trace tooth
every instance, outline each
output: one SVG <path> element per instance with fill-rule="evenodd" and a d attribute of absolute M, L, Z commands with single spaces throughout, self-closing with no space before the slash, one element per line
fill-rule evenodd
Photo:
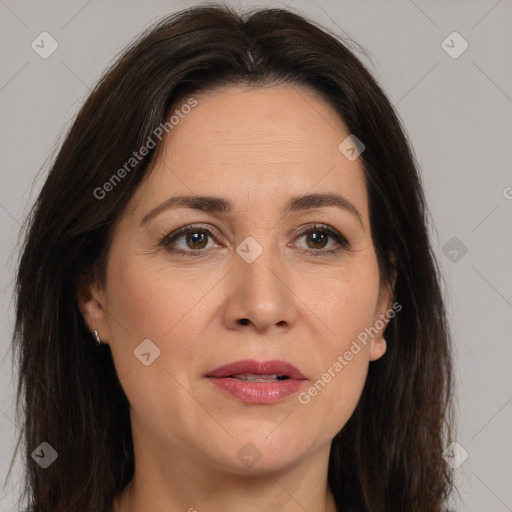
<path fill-rule="evenodd" d="M 278 379 L 279 375 L 277 374 L 266 375 L 250 374 L 237 374 L 232 376 L 234 377 L 232 378 L 236 378 L 240 380 L 244 380 L 250 382 L 260 382 L 273 381 Z"/>

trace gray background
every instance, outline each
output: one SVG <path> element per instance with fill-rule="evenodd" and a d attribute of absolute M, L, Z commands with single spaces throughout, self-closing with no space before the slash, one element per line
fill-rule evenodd
<path fill-rule="evenodd" d="M 434 223 L 432 239 L 444 273 L 456 355 L 459 427 L 456 440 L 470 455 L 456 470 L 461 500 L 458 511 L 499 512 L 512 511 L 512 450 L 511 319 L 512 299 L 510 214 L 512 206 L 511 144 L 512 76 L 512 0 L 446 1 L 407 0 L 395 1 L 309 1 L 293 0 L 288 4 L 338 33 L 343 31 L 366 49 L 369 56 L 359 55 L 370 68 L 403 118 L 421 167 Z M 162 15 L 195 4 L 189 1 L 26 1 L 0 0 L 1 68 L 0 72 L 1 144 L 0 228 L 2 239 L 0 251 L 0 332 L 0 512 L 14 510 L 22 467 L 18 461 L 12 478 L 4 482 L 12 455 L 16 430 L 14 422 L 14 379 L 10 344 L 13 322 L 12 290 L 18 230 L 42 183 L 48 167 L 43 167 L 57 148 L 75 113 L 105 68 L 134 36 Z M 49 32 L 60 46 L 48 59 L 42 59 L 30 46 L 43 30 Z M 457 58 L 450 57 L 441 44 L 455 30 L 469 43 L 468 49 Z M 461 41 L 447 39 L 453 53 L 461 48 Z M 249 5 L 286 6 L 282 3 L 253 2 Z"/>

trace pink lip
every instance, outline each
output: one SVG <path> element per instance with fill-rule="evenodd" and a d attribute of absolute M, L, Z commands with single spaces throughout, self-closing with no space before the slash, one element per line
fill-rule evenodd
<path fill-rule="evenodd" d="M 222 366 L 206 375 L 209 381 L 222 391 L 247 403 L 256 404 L 270 404 L 281 400 L 298 391 L 303 385 L 306 380 L 305 376 L 293 365 L 285 361 L 275 360 L 260 362 L 253 360 L 242 360 Z M 230 377 L 239 374 L 247 374 L 247 373 L 259 375 L 276 374 L 289 377 L 287 379 L 273 382 L 248 382 Z"/>

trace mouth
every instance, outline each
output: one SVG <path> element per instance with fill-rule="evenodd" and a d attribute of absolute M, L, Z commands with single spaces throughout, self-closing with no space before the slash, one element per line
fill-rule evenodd
<path fill-rule="evenodd" d="M 205 376 L 217 389 L 230 396 L 249 404 L 271 404 L 282 400 L 297 392 L 307 380 L 300 370 L 290 363 L 277 360 L 258 362 L 254 360 L 242 360 L 219 367 Z"/>

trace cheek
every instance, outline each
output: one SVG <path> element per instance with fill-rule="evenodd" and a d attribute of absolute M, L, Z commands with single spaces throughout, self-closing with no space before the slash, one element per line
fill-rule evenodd
<path fill-rule="evenodd" d="M 189 392 L 195 363 L 201 358 L 201 334 L 204 330 L 207 301 L 202 299 L 212 287 L 212 279 L 199 279 L 191 273 L 188 277 L 175 272 L 172 276 L 166 264 L 149 268 L 136 262 L 112 258 L 111 272 L 107 279 L 107 292 L 109 307 L 109 324 L 112 335 L 111 346 L 116 371 L 138 421 L 144 423 L 153 432 L 162 432 L 162 425 L 174 424 L 173 433 L 184 430 L 180 422 L 176 422 L 176 411 L 189 411 L 189 415 L 201 417 L 204 412 L 191 397 Z M 148 345 L 150 363 L 147 367 L 134 354 L 143 341 L 149 339 L 156 349 Z"/>
<path fill-rule="evenodd" d="M 312 379 L 311 385 L 299 397 L 299 401 L 326 430 L 322 435 L 333 436 L 346 424 L 356 407 L 365 384 L 369 365 L 370 345 L 370 337 L 367 331 L 373 324 L 378 297 L 378 271 L 376 265 L 367 265 L 364 271 L 347 272 L 342 279 L 330 280 L 329 286 L 325 286 L 321 298 L 318 294 L 310 295 L 312 316 L 316 316 L 321 320 L 316 322 L 323 334 L 317 346 L 316 354 L 310 354 L 315 361 L 315 366 L 318 370 Z"/>
<path fill-rule="evenodd" d="M 194 377 L 198 361 L 204 360 L 205 346 L 209 345 L 205 330 L 211 323 L 211 317 L 216 308 L 216 292 L 213 288 L 218 280 L 211 272 L 207 275 L 198 275 L 197 270 L 191 269 L 172 270 L 162 257 L 158 264 L 138 261 L 136 257 L 131 260 L 113 257 L 111 271 L 107 279 L 107 288 L 110 312 L 109 321 L 112 335 L 111 346 L 118 376 L 130 372 L 131 380 L 140 379 L 140 384 L 149 392 L 166 388 L 172 390 L 172 396 L 179 400 L 183 391 L 177 381 L 189 387 Z M 158 356 L 149 367 L 143 366 L 133 353 L 139 351 L 142 342 L 149 339 L 156 348 L 149 346 Z M 160 371 L 156 369 L 166 369 L 168 373 Z"/>
<path fill-rule="evenodd" d="M 120 324 L 134 336 L 143 338 L 147 337 L 162 340 L 168 336 L 178 328 L 180 324 L 188 322 L 188 316 L 208 289 L 208 283 L 203 279 L 198 279 L 196 275 L 192 280 L 184 279 L 182 275 L 171 274 L 165 264 L 165 259 L 161 264 L 152 266 L 139 264 L 127 261 L 118 265 L 112 273 L 110 281 L 112 285 L 108 291 L 109 300 L 112 313 L 116 315 L 116 323 Z"/>
<path fill-rule="evenodd" d="M 296 292 L 306 302 L 308 314 L 311 318 L 310 322 L 315 322 L 321 331 L 319 338 L 323 340 L 322 344 L 325 364 L 332 360 L 335 355 L 342 353 L 349 349 L 351 342 L 369 327 L 373 325 L 379 296 L 379 275 L 376 261 L 369 256 L 359 261 L 354 261 L 327 275 L 316 275 L 314 281 L 310 279 L 301 283 L 297 283 Z"/>
<path fill-rule="evenodd" d="M 336 346 L 325 351 L 322 370 L 317 373 L 311 381 L 309 387 L 299 394 L 298 399 L 306 418 L 314 418 L 313 423 L 318 437 L 326 441 L 332 439 L 343 427 L 351 417 L 359 401 L 367 376 L 369 361 L 369 348 L 361 344 L 352 343 L 350 340 L 346 342 L 339 341 Z"/>

